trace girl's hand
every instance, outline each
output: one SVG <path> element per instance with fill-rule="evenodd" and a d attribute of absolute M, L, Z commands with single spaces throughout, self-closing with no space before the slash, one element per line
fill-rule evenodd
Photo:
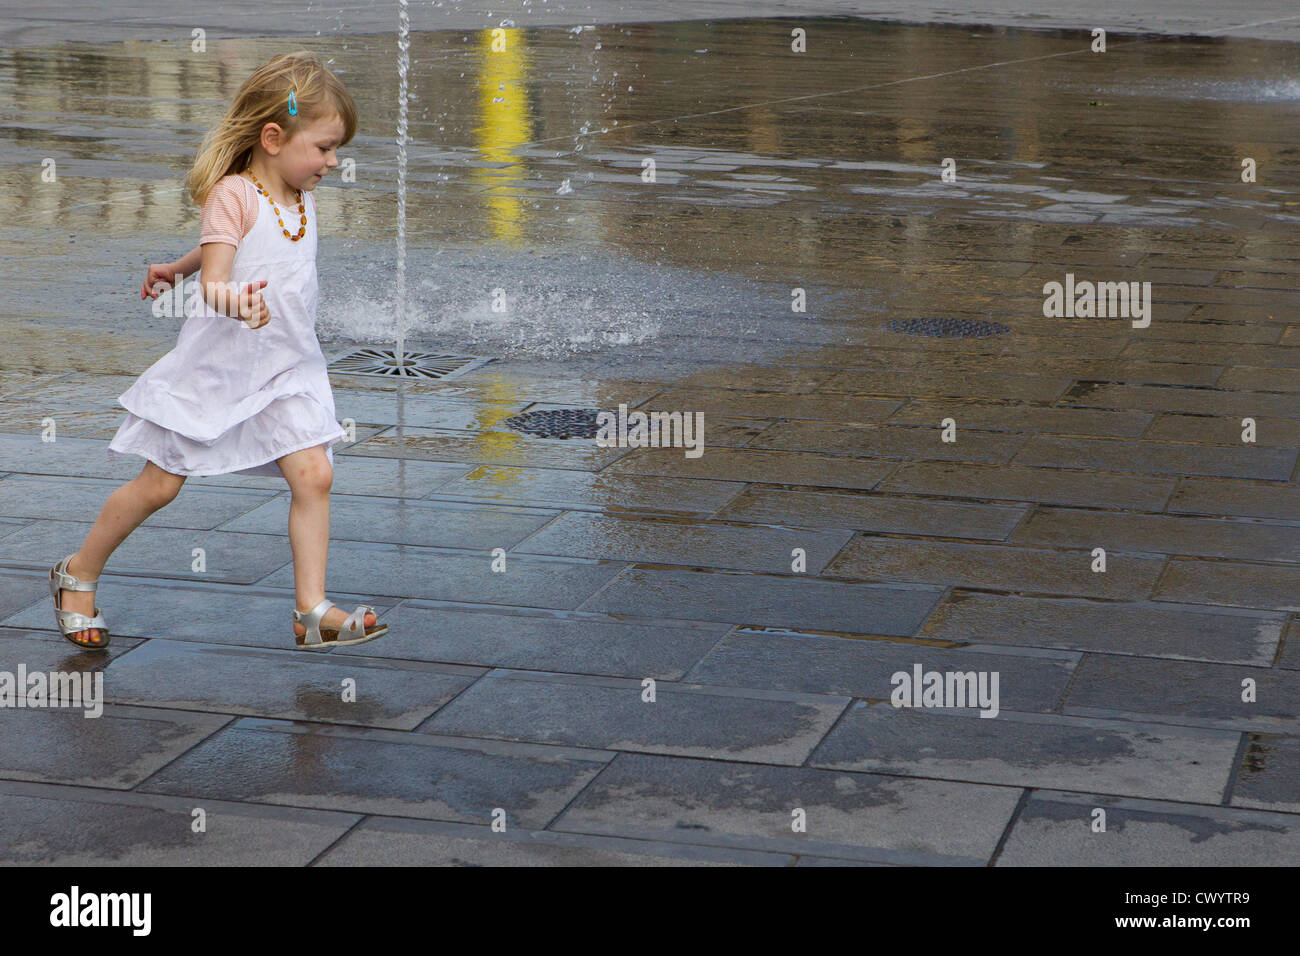
<path fill-rule="evenodd" d="M 263 297 L 258 291 L 267 285 L 267 280 L 259 280 L 245 286 L 240 293 L 238 303 L 239 319 L 249 325 L 251 329 L 256 329 L 268 323 L 271 317 L 270 310 Z"/>
<path fill-rule="evenodd" d="M 171 288 L 177 273 L 174 262 L 163 264 L 151 264 L 141 289 L 141 298 L 157 298 L 161 291 Z"/>

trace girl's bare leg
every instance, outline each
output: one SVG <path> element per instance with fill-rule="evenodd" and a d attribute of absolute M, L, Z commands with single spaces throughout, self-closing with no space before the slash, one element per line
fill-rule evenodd
<path fill-rule="evenodd" d="M 290 487 L 292 495 L 289 518 L 289 534 L 294 566 L 295 593 L 297 610 L 306 614 L 325 598 L 326 565 L 329 541 L 329 494 L 332 483 L 332 468 L 322 445 L 298 451 L 276 460 Z M 347 618 L 347 612 L 337 606 L 326 612 L 320 626 L 340 627 Z M 364 626 L 371 627 L 377 623 L 376 615 L 366 612 Z M 305 636 L 306 628 L 294 621 L 294 631 L 297 636 Z"/>
<path fill-rule="evenodd" d="M 147 461 L 141 474 L 112 493 L 106 501 L 96 521 L 79 550 L 69 561 L 67 572 L 80 579 L 93 581 L 97 579 L 111 555 L 136 527 L 152 514 L 173 500 L 186 480 L 185 476 L 170 473 Z M 95 592 L 60 590 L 61 608 L 91 616 L 94 610 Z M 90 646 L 101 645 L 104 641 L 99 628 L 78 631 L 73 636 Z"/>

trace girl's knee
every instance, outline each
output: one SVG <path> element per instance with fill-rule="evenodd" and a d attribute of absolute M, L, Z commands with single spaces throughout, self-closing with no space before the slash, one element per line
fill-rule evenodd
<path fill-rule="evenodd" d="M 186 480 L 186 476 L 170 473 L 149 462 L 137 480 L 141 482 L 150 502 L 157 510 L 174 500 Z"/>
<path fill-rule="evenodd" d="M 287 457 L 293 461 L 283 459 L 281 468 L 294 494 L 317 495 L 328 494 L 332 486 L 333 468 L 326 454 L 318 448 L 311 448 Z"/>

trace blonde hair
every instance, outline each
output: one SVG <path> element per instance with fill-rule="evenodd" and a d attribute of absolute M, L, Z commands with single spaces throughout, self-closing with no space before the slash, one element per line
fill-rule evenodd
<path fill-rule="evenodd" d="M 187 180 L 188 192 L 195 203 L 201 206 L 213 186 L 224 176 L 241 172 L 251 160 L 254 146 L 259 143 L 264 125 L 273 121 L 285 130 L 289 139 L 315 121 L 337 115 L 344 125 L 343 145 L 352 139 L 356 131 L 357 115 L 355 103 L 336 75 L 328 69 L 316 54 L 305 50 L 275 56 L 251 75 L 240 88 L 233 103 L 221 121 L 210 130 L 199 149 Z M 291 90 L 296 101 L 297 115 L 289 114 Z"/>

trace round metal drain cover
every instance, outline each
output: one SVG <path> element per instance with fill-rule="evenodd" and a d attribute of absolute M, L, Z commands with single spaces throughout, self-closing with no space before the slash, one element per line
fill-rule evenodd
<path fill-rule="evenodd" d="M 598 431 L 597 416 L 599 409 L 556 409 L 532 411 L 504 419 L 503 423 L 512 429 L 544 438 L 568 439 L 573 438 L 595 438 Z"/>
<path fill-rule="evenodd" d="M 938 337 L 985 337 L 1010 331 L 1008 326 L 993 321 L 949 318 L 914 318 L 889 321 L 884 327 L 891 331 L 908 334 Z"/>

